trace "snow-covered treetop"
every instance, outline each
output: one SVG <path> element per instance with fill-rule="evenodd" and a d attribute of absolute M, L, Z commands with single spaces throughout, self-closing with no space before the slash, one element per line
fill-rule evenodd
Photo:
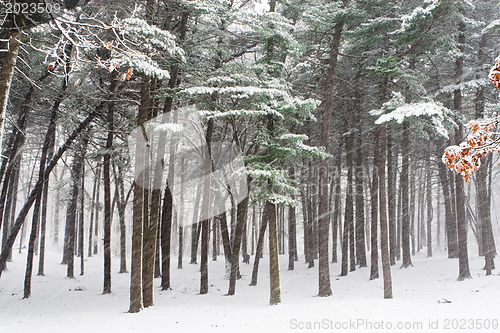
<path fill-rule="evenodd" d="M 482 34 L 484 34 L 496 31 L 499 27 L 500 29 L 500 19 L 496 20 L 495 20 L 490 23 L 482 30 Z"/>
<path fill-rule="evenodd" d="M 343 20 L 347 17 L 358 13 L 357 5 L 355 1 L 349 1 L 345 7 L 343 1 L 331 1 L 327 2 L 319 1 L 321 2 L 316 2 L 305 11 L 303 15 L 303 19 L 307 26 L 314 31 L 330 31 L 339 21 Z"/>
<path fill-rule="evenodd" d="M 375 122 L 377 125 L 391 122 L 395 122 L 399 124 L 406 120 L 413 120 L 417 118 L 425 119 L 430 128 L 437 134 L 445 138 L 448 138 L 448 131 L 445 125 L 450 124 L 455 125 L 455 122 L 451 119 L 452 111 L 442 105 L 441 103 L 432 101 L 428 102 L 422 102 L 406 104 L 404 98 L 400 92 L 393 92 L 393 97 L 388 102 L 384 103 L 381 109 L 374 110 L 370 111 L 370 114 L 378 117 Z"/>
<path fill-rule="evenodd" d="M 440 3 L 440 0 L 425 0 L 424 3 L 425 7 L 419 6 L 414 9 L 411 14 L 403 15 L 401 18 L 401 25 L 399 29 L 392 33 L 401 33 L 406 31 L 413 27 L 415 23 L 427 17 L 432 16 L 433 11 L 437 8 Z"/>
<path fill-rule="evenodd" d="M 176 45 L 175 38 L 170 32 L 161 29 L 156 26 L 148 24 L 145 20 L 135 17 L 129 18 L 122 21 L 120 27 L 121 29 L 122 37 L 137 45 L 140 45 L 143 51 L 149 53 L 155 53 L 161 51 L 166 52 L 169 57 L 176 58 L 185 61 L 183 49 Z"/>
<path fill-rule="evenodd" d="M 131 17 L 118 22 L 118 26 L 119 40 L 111 42 L 105 43 L 105 47 L 111 50 L 111 57 L 108 63 L 108 69 L 110 72 L 119 67 L 125 66 L 152 77 L 163 79 L 169 79 L 169 72 L 165 68 L 165 60 L 170 60 L 185 61 L 183 49 L 176 44 L 174 36 L 168 32 L 148 23 L 144 20 L 136 17 Z"/>

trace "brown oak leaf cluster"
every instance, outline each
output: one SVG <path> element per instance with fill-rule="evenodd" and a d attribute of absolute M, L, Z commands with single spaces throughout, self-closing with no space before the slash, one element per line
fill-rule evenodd
<path fill-rule="evenodd" d="M 500 88 L 500 57 L 498 57 L 495 62 L 495 66 L 490 70 L 490 75 L 489 73 L 490 81 L 492 81 L 494 83 L 496 88 Z"/>
<path fill-rule="evenodd" d="M 481 164 L 481 158 L 491 151 L 500 151 L 497 140 L 492 140 L 493 133 L 491 131 L 496 125 L 499 120 L 493 119 L 486 119 L 488 120 L 474 121 L 469 122 L 466 126 L 470 131 L 470 133 L 467 137 L 466 140 L 458 145 L 451 146 L 446 149 L 442 158 L 443 161 L 449 168 L 462 175 L 466 182 L 470 180 L 472 173 L 478 170 Z"/>
<path fill-rule="evenodd" d="M 467 183 L 471 179 L 472 173 L 478 170 L 481 164 L 481 158 L 490 152 L 500 152 L 500 138 L 493 138 L 493 134 L 492 130 L 500 123 L 500 118 L 489 118 L 491 119 L 475 120 L 468 123 L 466 127 L 470 132 L 465 141 L 458 145 L 450 146 L 446 149 L 442 157 L 442 161 L 448 167 L 461 175 Z M 490 71 L 489 78 L 494 83 L 496 88 L 500 88 L 500 56 L 495 61 L 495 65 Z"/>

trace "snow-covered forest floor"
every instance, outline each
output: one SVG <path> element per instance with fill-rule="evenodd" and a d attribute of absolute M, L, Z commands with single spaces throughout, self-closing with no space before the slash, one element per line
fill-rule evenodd
<path fill-rule="evenodd" d="M 458 259 L 448 260 L 442 252 L 429 259 L 422 252 L 413 258 L 414 267 L 403 269 L 393 265 L 393 280 L 394 300 L 383 300 L 382 279 L 369 281 L 369 268 L 359 268 L 345 277 L 339 277 L 340 268 L 338 264 L 331 264 L 333 297 L 314 297 L 317 293 L 317 267 L 309 269 L 300 259 L 294 271 L 287 271 L 287 256 L 280 256 L 280 273 L 282 293 L 282 305 L 268 306 L 269 284 L 268 260 L 266 256 L 261 262 L 258 287 L 250 287 L 251 265 L 241 265 L 242 279 L 237 282 L 236 296 L 224 296 L 229 282 L 224 279 L 224 265 L 222 256 L 217 262 L 209 261 L 210 290 L 208 295 L 198 295 L 199 281 L 198 265 L 184 264 L 184 270 L 172 269 L 172 291 L 160 292 L 159 279 L 155 281 L 155 306 L 136 314 L 128 314 L 129 274 L 118 274 L 118 258 L 113 258 L 112 295 L 102 296 L 102 256 L 85 259 L 85 275 L 72 279 L 66 279 L 66 265 L 60 265 L 60 253 L 48 252 L 46 263 L 46 277 L 33 276 L 32 298 L 22 300 L 25 263 L 24 255 L 15 254 L 0 282 L 0 333 L 42 332 L 187 332 L 286 332 L 321 325 L 320 331 L 338 332 L 343 331 L 360 332 L 387 331 L 387 325 L 392 325 L 392 330 L 413 332 L 498 331 L 493 329 L 458 329 L 461 320 L 478 320 L 485 325 L 490 321 L 499 320 L 500 278 L 498 273 L 487 277 L 482 270 L 483 259 L 475 257 L 470 262 L 473 279 L 461 282 L 456 281 Z M 407 325 L 408 329 L 396 329 L 396 325 Z M 444 330 L 448 319 L 448 324 L 449 330 Z M 451 303 L 442 303 L 445 298 Z"/>

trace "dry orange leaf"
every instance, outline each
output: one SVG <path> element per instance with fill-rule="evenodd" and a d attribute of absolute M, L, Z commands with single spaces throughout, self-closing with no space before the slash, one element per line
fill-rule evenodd
<path fill-rule="evenodd" d="M 47 67 L 47 70 L 50 71 L 54 70 L 56 63 L 57 62 L 53 61 L 49 63 Z"/>
<path fill-rule="evenodd" d="M 127 73 L 122 74 L 121 79 L 120 77 L 120 81 L 130 80 L 133 74 L 133 70 L 134 69 L 130 68 L 129 69 L 127 72 Z"/>

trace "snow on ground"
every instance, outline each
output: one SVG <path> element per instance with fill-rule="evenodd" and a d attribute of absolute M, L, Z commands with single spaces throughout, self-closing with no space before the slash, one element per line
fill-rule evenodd
<path fill-rule="evenodd" d="M 229 282 L 224 279 L 224 264 L 221 256 L 217 262 L 209 261 L 210 290 L 208 295 L 197 295 L 199 286 L 198 266 L 184 263 L 184 270 L 172 269 L 172 290 L 163 292 L 158 288 L 159 280 L 155 280 L 155 306 L 136 314 L 127 313 L 129 301 L 129 274 L 118 274 L 119 258 L 113 258 L 112 295 L 102 295 L 102 256 L 86 259 L 85 275 L 72 279 L 65 278 L 66 266 L 60 264 L 61 254 L 49 251 L 46 258 L 46 277 L 33 276 L 32 298 L 22 300 L 25 262 L 25 255 L 14 254 L 14 260 L 0 279 L 0 332 L 4 333 L 113 332 L 255 332 L 259 333 L 272 332 L 316 331 L 333 332 L 382 332 L 386 331 L 409 332 L 500 332 L 499 321 L 500 275 L 484 276 L 482 257 L 470 259 L 473 279 L 461 282 L 456 281 L 458 261 L 446 259 L 444 252 L 429 260 L 421 253 L 413 258 L 414 267 L 401 270 L 398 265 L 392 268 L 394 300 L 383 300 L 382 279 L 369 281 L 369 268 L 358 269 L 345 277 L 339 277 L 340 264 L 331 264 L 333 297 L 317 298 L 317 267 L 308 269 L 302 260 L 296 263 L 296 270 L 287 272 L 287 256 L 280 256 L 282 305 L 269 306 L 269 278 L 267 257 L 261 261 L 258 287 L 249 287 L 252 265 L 241 265 L 242 279 L 237 282 L 236 296 L 225 296 Z M 79 258 L 75 263 L 75 273 L 79 273 Z M 452 301 L 440 304 L 439 299 Z M 35 256 L 35 274 L 38 260 Z M 489 326 L 489 330 L 479 328 Z"/>

